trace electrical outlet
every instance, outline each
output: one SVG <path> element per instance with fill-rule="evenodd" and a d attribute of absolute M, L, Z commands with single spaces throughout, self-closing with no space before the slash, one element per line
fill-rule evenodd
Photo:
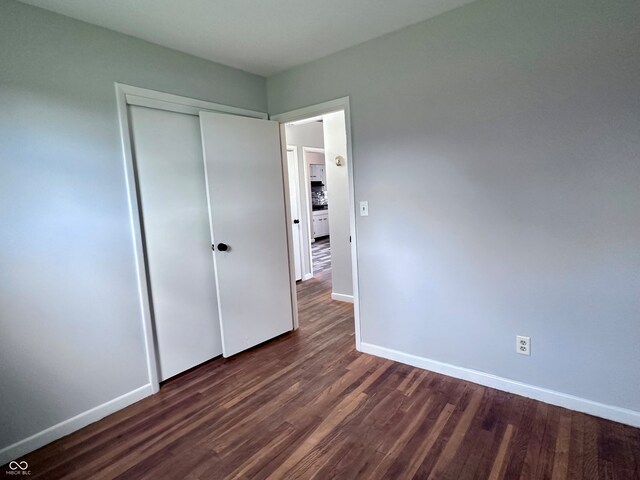
<path fill-rule="evenodd" d="M 530 351 L 531 341 L 530 337 L 526 336 L 517 336 L 516 339 L 516 345 L 517 353 L 524 355 L 530 355 Z"/>

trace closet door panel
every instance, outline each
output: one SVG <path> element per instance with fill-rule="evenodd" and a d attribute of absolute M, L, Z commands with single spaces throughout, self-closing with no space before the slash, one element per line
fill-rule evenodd
<path fill-rule="evenodd" d="M 195 116 L 136 106 L 129 106 L 134 154 L 137 172 L 148 270 L 150 282 L 152 311 L 159 357 L 160 379 L 164 380 L 222 353 L 214 268 L 210 241 L 209 218 L 199 119 Z"/>
<path fill-rule="evenodd" d="M 280 146 L 279 127 L 277 122 L 230 115 L 200 112 L 200 116 L 209 195 L 213 241 L 216 245 L 215 259 L 217 276 L 223 348 L 224 357 L 230 356 L 293 329 L 293 311 L 291 279 L 287 241 L 283 169 Z"/>

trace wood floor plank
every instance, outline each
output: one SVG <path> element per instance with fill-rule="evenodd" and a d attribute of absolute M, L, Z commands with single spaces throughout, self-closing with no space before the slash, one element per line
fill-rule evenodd
<path fill-rule="evenodd" d="M 538 465 L 547 421 L 549 406 L 542 403 L 538 403 L 535 413 L 535 418 L 532 425 L 532 429 L 530 434 L 523 466 L 521 472 L 520 479 L 523 480 L 533 478 Z"/>
<path fill-rule="evenodd" d="M 413 478 L 425 459 L 429 454 L 432 448 L 450 417 L 455 407 L 447 403 L 438 416 L 435 423 L 426 436 L 424 436 L 420 444 L 419 448 L 416 449 L 414 454 L 403 473 L 408 478 Z"/>
<path fill-rule="evenodd" d="M 331 270 L 298 285 L 299 329 L 229 359 L 217 358 L 162 384 L 160 392 L 22 458 L 28 462 L 32 478 L 59 479 L 252 479 L 401 479 L 420 478 L 470 480 L 533 478 L 640 479 L 640 430 L 357 352 L 354 348 L 353 305 L 331 300 Z"/>
<path fill-rule="evenodd" d="M 539 428 L 536 415 L 538 406 L 543 405 L 538 402 L 526 399 L 520 399 L 516 396 L 511 394 L 507 394 L 508 412 L 519 411 L 521 416 L 515 416 L 511 413 L 512 418 L 511 423 L 517 426 L 510 450 L 508 465 L 505 474 L 505 478 L 530 478 L 525 471 L 527 466 L 526 462 L 532 436 L 532 432 Z M 544 434 L 545 419 L 543 417 L 542 424 Z M 533 466 L 535 470 L 536 465 L 534 462 Z"/>
<path fill-rule="evenodd" d="M 570 412 L 566 412 L 569 414 L 561 416 L 556 443 L 554 461 L 552 473 L 552 480 L 562 480 L 567 478 L 569 459 L 569 453 L 571 438 L 571 421 Z"/>
<path fill-rule="evenodd" d="M 495 459 L 489 476 L 489 480 L 497 480 L 503 478 L 504 474 L 505 466 L 505 459 L 508 449 L 513 433 L 514 429 L 513 425 L 509 424 L 506 429 L 499 448 L 497 455 Z"/>
<path fill-rule="evenodd" d="M 496 433 L 496 432 L 480 428 L 478 432 L 474 435 L 473 446 L 468 455 L 456 480 L 472 480 L 476 478 L 487 479 L 487 474 L 484 473 L 479 477 L 483 462 L 483 457 L 490 457 L 490 448 L 493 441 L 493 437 Z"/>
<path fill-rule="evenodd" d="M 340 423 L 366 400 L 367 396 L 363 391 L 371 384 L 377 380 L 390 366 L 390 362 L 386 362 L 374 372 L 368 376 L 366 380 L 346 397 L 337 407 L 328 414 L 326 418 L 318 427 L 294 452 L 289 459 L 278 468 L 269 478 L 280 478 L 307 454 L 329 433 L 337 427 Z"/>
<path fill-rule="evenodd" d="M 384 458 L 373 472 L 373 478 L 382 478 L 395 460 L 404 449 L 411 438 L 415 433 L 420 425 L 424 420 L 428 411 L 431 407 L 431 401 L 427 401 L 417 413 L 401 434 L 396 440 L 391 448 L 387 453 Z"/>
<path fill-rule="evenodd" d="M 429 480 L 441 477 L 449 464 L 453 459 L 463 439 L 467 432 L 477 410 L 478 410 L 485 389 L 477 389 L 472 393 L 471 398 L 451 436 L 429 476 Z"/>
<path fill-rule="evenodd" d="M 598 439 L 598 421 L 592 417 L 587 417 L 585 420 L 584 461 L 583 478 L 586 480 L 596 480 L 599 478 Z"/>

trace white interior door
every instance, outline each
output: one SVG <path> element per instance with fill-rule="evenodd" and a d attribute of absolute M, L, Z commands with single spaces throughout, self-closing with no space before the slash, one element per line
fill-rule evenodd
<path fill-rule="evenodd" d="M 199 119 L 195 116 L 136 106 L 129 106 L 135 160 L 137 169 L 151 292 L 152 307 L 159 355 L 160 379 L 164 380 L 222 353 L 213 260 L 211 252 L 208 209 Z"/>
<path fill-rule="evenodd" d="M 302 250 L 301 248 L 302 236 L 300 212 L 300 202 L 298 166 L 298 160 L 296 150 L 292 149 L 287 149 L 287 165 L 289 184 L 289 195 L 292 224 L 291 228 L 295 276 L 296 280 L 302 280 Z"/>
<path fill-rule="evenodd" d="M 293 329 L 292 293 L 287 241 L 283 173 L 278 122 L 201 111 L 200 118 L 211 215 L 212 241 L 216 246 L 215 259 L 223 353 L 227 357 Z"/>

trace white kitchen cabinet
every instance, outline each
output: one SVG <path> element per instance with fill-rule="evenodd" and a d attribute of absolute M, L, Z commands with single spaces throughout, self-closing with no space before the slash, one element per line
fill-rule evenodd
<path fill-rule="evenodd" d="M 329 235 L 329 227 L 328 210 L 321 210 L 319 211 L 313 211 L 313 239 Z"/>

